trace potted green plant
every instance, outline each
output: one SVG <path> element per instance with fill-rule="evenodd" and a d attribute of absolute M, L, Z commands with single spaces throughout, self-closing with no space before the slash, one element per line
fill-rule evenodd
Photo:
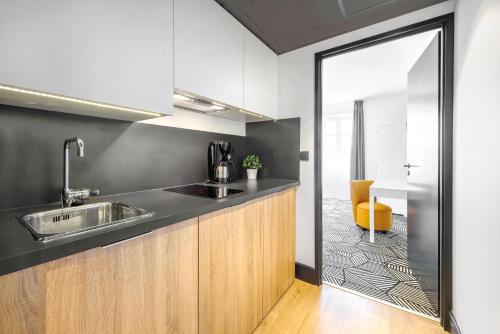
<path fill-rule="evenodd" d="M 260 160 L 259 156 L 258 156 L 254 154 L 250 154 L 245 157 L 241 166 L 247 170 L 247 176 L 249 180 L 255 180 L 257 177 L 257 173 L 258 169 L 262 168 L 262 164 Z"/>

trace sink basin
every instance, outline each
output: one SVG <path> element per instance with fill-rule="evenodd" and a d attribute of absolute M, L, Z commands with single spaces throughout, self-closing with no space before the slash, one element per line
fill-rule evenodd
<path fill-rule="evenodd" d="M 99 203 L 85 205 L 74 207 L 63 208 L 29 214 L 20 217 L 21 222 L 29 229 L 37 240 L 45 241 L 57 239 L 83 232 L 96 229 L 115 224 L 134 221 L 152 216 L 153 212 L 146 212 L 145 210 L 116 202 L 103 202 Z"/>

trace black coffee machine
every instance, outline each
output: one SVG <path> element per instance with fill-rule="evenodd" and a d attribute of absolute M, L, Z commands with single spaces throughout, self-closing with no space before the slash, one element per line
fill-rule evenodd
<path fill-rule="evenodd" d="M 231 160 L 231 143 L 224 141 L 214 141 L 210 143 L 208 149 L 208 183 L 231 183 L 231 178 L 234 173 L 234 168 L 233 164 Z"/>

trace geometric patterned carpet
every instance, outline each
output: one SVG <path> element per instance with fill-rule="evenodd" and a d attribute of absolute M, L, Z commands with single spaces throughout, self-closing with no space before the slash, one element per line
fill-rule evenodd
<path fill-rule="evenodd" d="M 407 257 L 406 216 L 393 215 L 393 228 L 385 234 L 375 232 L 375 243 L 369 243 L 369 231 L 364 231 L 356 225 L 353 220 L 351 202 L 332 198 L 323 198 L 323 282 L 356 291 L 374 298 L 430 316 L 437 317 L 437 312 L 420 287 L 408 264 Z"/>

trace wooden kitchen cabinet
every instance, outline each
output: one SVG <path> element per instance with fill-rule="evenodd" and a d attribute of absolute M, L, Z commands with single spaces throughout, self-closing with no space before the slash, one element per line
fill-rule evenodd
<path fill-rule="evenodd" d="M 93 249 L 6 275 L 0 276 L 0 333 L 91 333 L 251 333 L 294 281 L 295 251 L 295 188 L 165 227 L 144 235 L 106 246 Z"/>
<path fill-rule="evenodd" d="M 266 315 L 291 285 L 295 279 L 296 221 L 295 215 L 296 199 L 296 189 L 294 188 L 270 196 L 263 200 L 263 258 L 263 314 Z"/>
<path fill-rule="evenodd" d="M 295 188 L 255 200 L 239 206 L 222 210 L 200 217 L 199 224 L 200 242 L 200 333 L 251 333 L 294 281 L 295 275 Z"/>
<path fill-rule="evenodd" d="M 169 226 L 155 231 L 151 234 L 107 247 L 91 250 L 86 259 L 87 272 L 96 274 L 87 276 L 85 302 L 94 313 L 94 319 L 88 322 L 94 326 L 85 332 L 100 333 L 163 333 L 168 332 L 197 333 L 198 308 L 197 304 L 198 272 L 198 237 L 197 218 L 186 222 Z"/>
<path fill-rule="evenodd" d="M 199 222 L 200 243 L 199 247 L 200 253 L 199 275 L 200 289 L 199 307 L 200 312 L 199 325 L 200 333 L 251 333 L 261 321 L 262 316 L 262 225 L 260 220 L 246 217 L 247 209 L 245 204 L 205 215 L 200 217 Z"/>
<path fill-rule="evenodd" d="M 144 235 L 102 248 L 97 248 L 0 277 L 0 333 L 164 333 L 169 332 L 198 333 L 198 228 L 197 219 L 193 219 L 169 226 Z"/>

